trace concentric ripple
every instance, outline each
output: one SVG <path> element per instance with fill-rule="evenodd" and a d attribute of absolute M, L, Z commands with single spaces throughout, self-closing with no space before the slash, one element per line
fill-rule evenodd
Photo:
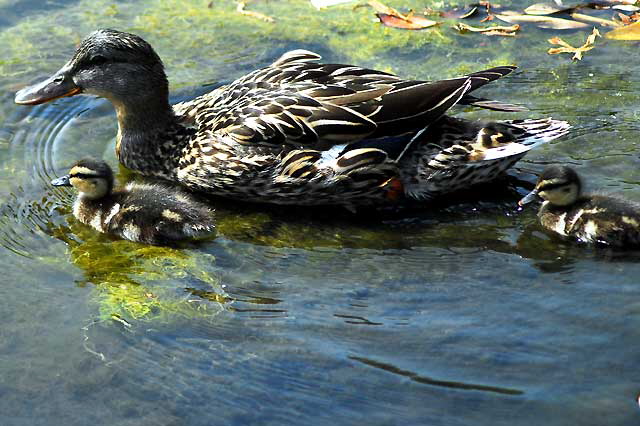
<path fill-rule="evenodd" d="M 69 205 L 71 194 L 67 191 L 55 189 L 48 183 L 55 177 L 66 170 L 72 158 L 68 154 L 74 152 L 77 157 L 96 153 L 112 135 L 111 125 L 104 121 L 105 126 L 94 116 L 106 113 L 100 106 L 104 101 L 88 97 L 79 97 L 59 101 L 30 108 L 16 107 L 5 123 L 4 128 L 0 130 L 9 136 L 7 155 L 4 159 L 7 184 L 3 196 L 5 200 L 0 211 L 0 244 L 7 249 L 27 256 L 36 252 L 49 245 L 42 235 L 49 234 L 57 219 L 51 215 L 57 206 Z M 94 137 L 88 140 L 84 137 L 80 147 L 76 135 L 80 132 Z M 85 117 L 89 115 L 93 116 L 89 122 Z"/>

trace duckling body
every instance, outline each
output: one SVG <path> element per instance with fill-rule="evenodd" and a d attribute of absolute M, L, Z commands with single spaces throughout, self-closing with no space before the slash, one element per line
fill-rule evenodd
<path fill-rule="evenodd" d="M 482 123 L 448 117 L 444 114 L 457 103 L 504 111 L 522 111 L 517 106 L 475 97 L 471 92 L 512 72 L 516 67 L 502 66 L 447 80 L 423 81 L 406 80 L 385 72 L 341 64 L 321 64 L 319 54 L 303 50 L 287 52 L 273 63 L 193 100 L 172 106 L 168 102 L 168 83 L 162 62 L 151 46 L 139 36 L 114 30 L 98 30 L 83 40 L 72 59 L 48 80 L 18 92 L 14 100 L 20 104 L 34 105 L 61 97 L 87 93 L 105 97 L 115 106 L 119 124 L 116 151 L 121 164 L 140 173 L 176 182 L 198 191 L 243 200 L 279 204 L 355 206 L 386 203 L 407 198 L 421 200 L 494 179 L 526 154 L 532 147 L 565 134 L 570 126 L 565 122 L 549 119 L 522 120 Z"/>
<path fill-rule="evenodd" d="M 640 247 L 640 205 L 624 200 L 606 196 L 594 195 L 581 197 L 569 207 L 563 206 L 553 206 L 548 201 L 544 203 L 538 214 L 542 226 L 563 236 L 573 237 L 582 242 L 593 243 L 618 247 Z"/>
<path fill-rule="evenodd" d="M 612 196 L 582 194 L 582 183 L 576 172 L 565 166 L 550 166 L 543 171 L 534 190 L 521 201 L 521 205 L 529 201 L 536 196 L 544 200 L 538 214 L 541 225 L 545 228 L 562 236 L 576 239 L 581 242 L 620 248 L 640 248 L 640 204 Z"/>
<path fill-rule="evenodd" d="M 52 181 L 54 186 L 74 186 L 80 192 L 73 206 L 73 214 L 81 222 L 90 226 L 100 232 L 115 235 L 128 240 L 151 244 L 167 244 L 186 239 L 204 237 L 212 234 L 215 228 L 211 209 L 203 203 L 197 201 L 189 194 L 183 191 L 157 184 L 137 183 L 130 183 L 123 188 L 113 189 L 113 173 L 105 162 L 93 160 L 81 160 L 73 166 L 68 175 Z"/>

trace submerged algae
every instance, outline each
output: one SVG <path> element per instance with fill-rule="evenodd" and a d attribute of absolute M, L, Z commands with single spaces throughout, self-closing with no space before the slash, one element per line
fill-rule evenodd
<path fill-rule="evenodd" d="M 2 75 L 44 72 L 41 59 L 53 55 L 60 57 L 70 53 L 75 45 L 88 33 L 98 28 L 111 27 L 141 34 L 156 47 L 168 66 L 173 84 L 180 86 L 186 82 L 203 81 L 215 77 L 208 66 L 215 68 L 217 62 L 248 54 L 265 63 L 275 58 L 272 51 L 305 46 L 329 50 L 339 59 L 392 71 L 396 62 L 391 59 L 400 52 L 409 53 L 428 46 L 430 48 L 453 44 L 456 38 L 455 33 L 438 29 L 422 31 L 401 31 L 385 27 L 376 22 L 372 8 L 356 8 L 345 6 L 318 11 L 306 0 L 261 2 L 251 6 L 257 10 L 276 17 L 276 23 L 269 23 L 239 14 L 234 2 L 214 2 L 210 9 L 203 1 L 150 1 L 142 7 L 103 1 L 91 2 L 80 0 L 76 6 L 49 12 L 0 31 L 0 45 L 8 46 L 0 71 Z M 402 6 L 420 8 L 426 5 L 422 2 L 405 2 Z M 421 70 L 417 67 L 404 75 L 413 76 Z M 270 49 L 266 57 L 261 57 L 268 45 Z M 442 73 L 434 73 L 432 77 L 442 77 Z M 209 65 L 206 58 L 213 58 Z"/>
<path fill-rule="evenodd" d="M 216 79 L 229 79 L 270 62 L 286 49 L 305 48 L 320 51 L 328 60 L 356 63 L 416 78 L 440 78 L 469 73 L 485 67 L 515 63 L 514 59 L 544 64 L 528 73 L 545 73 L 545 77 L 532 78 L 536 86 L 533 91 L 524 78 L 519 81 L 529 106 L 535 106 L 537 113 L 565 109 L 576 115 L 576 108 L 592 108 L 585 100 L 591 96 L 591 90 L 606 89 L 619 82 L 620 75 L 595 77 L 591 80 L 575 81 L 572 65 L 547 57 L 541 30 L 531 29 L 513 39 L 490 39 L 459 35 L 445 27 L 415 32 L 387 28 L 376 22 L 372 9 L 341 6 L 317 12 L 306 0 L 260 2 L 252 4 L 252 8 L 276 18 L 276 23 L 267 23 L 237 13 L 233 2 L 214 2 L 209 9 L 203 1 L 150 1 L 143 5 L 81 0 L 72 6 L 37 16 L 0 31 L 0 44 L 7 47 L 0 69 L 0 88 L 18 76 L 26 81 L 37 75 L 51 72 L 67 61 L 77 43 L 95 28 L 112 27 L 141 34 L 154 46 L 165 62 L 173 88 L 191 86 Z M 84 282 L 95 284 L 99 310 L 103 319 L 115 315 L 127 318 L 151 319 L 178 312 L 188 315 L 200 315 L 201 303 L 190 302 L 192 284 L 183 281 L 200 280 L 210 287 L 205 289 L 206 299 L 228 302 L 216 278 L 209 276 L 197 278 L 198 265 L 216 260 L 203 251 L 145 247 L 122 241 L 112 241 L 74 223 L 56 235 L 70 245 L 71 262 L 85 274 Z M 420 231 L 410 238 L 396 236 L 403 229 L 357 226 L 347 220 L 318 225 L 313 221 L 274 220 L 272 211 L 241 213 L 232 210 L 230 214 L 221 214 L 218 227 L 222 237 L 259 245 L 307 249 L 322 248 L 403 248 L 408 245 L 442 246 L 444 241 L 463 247 L 491 246 L 495 251 L 518 252 L 518 247 L 510 243 L 495 224 L 470 225 L 466 234 L 474 236 L 461 240 L 461 225 L 445 223 L 432 227 L 419 226 Z M 389 6 L 425 7 L 425 2 L 389 2 Z M 619 99 L 610 96 L 598 100 L 601 104 L 614 108 Z M 584 155 L 599 149 L 580 146 Z M 510 83 L 502 83 L 487 90 L 501 90 Z M 421 55 L 423 60 L 402 60 L 403 56 L 415 58 Z M 476 116 L 500 115 L 480 112 Z M 211 293 L 221 295 L 221 299 L 210 297 Z M 213 268 L 201 268 L 204 275 Z M 520 101 L 513 97 L 504 101 Z"/>
<path fill-rule="evenodd" d="M 185 246 L 180 248 L 148 246 L 123 240 L 114 240 L 109 236 L 97 233 L 68 215 L 68 225 L 60 225 L 51 229 L 51 233 L 68 244 L 69 261 L 83 272 L 84 278 L 76 284 L 82 286 L 89 284 L 95 285 L 95 296 L 100 319 L 116 318 L 142 320 L 162 320 L 169 321 L 177 317 L 202 318 L 214 317 L 224 309 L 224 305 L 233 301 L 226 296 L 218 277 L 210 272 L 215 264 L 215 256 L 198 250 L 192 250 Z M 189 289 L 195 287 L 203 289 L 212 294 L 217 294 L 217 298 L 195 299 Z"/>

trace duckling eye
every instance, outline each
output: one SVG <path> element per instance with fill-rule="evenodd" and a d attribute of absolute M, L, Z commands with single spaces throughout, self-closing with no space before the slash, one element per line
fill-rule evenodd
<path fill-rule="evenodd" d="M 563 190 L 562 191 L 565 193 L 569 193 L 571 189 L 572 188 L 566 187 L 561 189 Z"/>

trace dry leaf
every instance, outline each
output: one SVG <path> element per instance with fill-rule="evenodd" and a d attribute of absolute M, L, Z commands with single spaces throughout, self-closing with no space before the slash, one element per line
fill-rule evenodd
<path fill-rule="evenodd" d="M 456 8 L 450 11 L 446 11 L 441 13 L 441 17 L 452 19 L 466 19 L 471 17 L 478 13 L 478 9 L 477 6 L 474 6 L 469 9 L 465 10 Z"/>
<path fill-rule="evenodd" d="M 633 21 L 631 17 L 622 13 L 617 13 L 617 20 L 623 25 L 628 25 L 632 23 Z M 616 18 L 615 16 L 614 19 Z"/>
<path fill-rule="evenodd" d="M 247 1 L 238 1 L 236 11 L 241 14 L 247 16 L 259 19 L 264 21 L 272 23 L 276 21 L 271 17 L 261 13 L 252 11 L 245 10 L 246 5 Z"/>
<path fill-rule="evenodd" d="M 477 12 L 477 7 L 474 6 L 465 13 L 459 17 L 462 19 L 467 19 L 474 16 Z"/>
<path fill-rule="evenodd" d="M 439 24 L 439 22 L 433 21 L 421 15 L 415 15 L 412 10 L 406 15 L 403 14 L 394 9 L 383 4 L 376 0 L 372 0 L 367 3 L 377 11 L 376 15 L 382 24 L 389 27 L 412 30 L 419 30 L 428 28 Z"/>
<path fill-rule="evenodd" d="M 628 4 L 624 4 L 622 5 L 615 5 L 611 7 L 612 9 L 625 11 L 628 12 L 635 12 L 640 11 L 640 7 L 634 5 Z"/>
<path fill-rule="evenodd" d="M 570 45 L 558 37 L 556 37 L 549 39 L 549 43 L 562 46 L 563 47 L 557 48 L 551 48 L 548 50 L 548 54 L 573 53 L 572 61 L 581 60 L 584 53 L 594 48 L 595 41 L 596 37 L 601 36 L 599 32 L 595 27 L 592 32 L 587 38 L 586 42 L 581 46 L 576 48 Z"/>
<path fill-rule="evenodd" d="M 561 7 L 554 4 L 538 3 L 530 6 L 524 9 L 525 14 L 532 15 L 538 15 L 543 16 L 561 13 L 566 13 L 574 10 L 574 8 Z"/>
<path fill-rule="evenodd" d="M 628 15 L 620 13 L 617 13 L 617 16 L 613 18 L 617 18 L 616 21 L 624 26 L 625 25 L 629 25 L 635 22 L 640 20 L 640 13 L 635 13 L 632 15 Z"/>
<path fill-rule="evenodd" d="M 636 22 L 629 25 L 615 29 L 605 34 L 605 38 L 616 40 L 640 40 L 640 22 Z"/>
<path fill-rule="evenodd" d="M 407 16 L 407 20 L 415 24 L 422 25 L 424 29 L 438 24 L 440 23 L 429 19 L 422 15 L 414 15 L 413 12 L 408 15 Z"/>
<path fill-rule="evenodd" d="M 544 28 L 560 30 L 567 29 L 576 29 L 589 27 L 589 24 L 570 20 L 546 16 L 513 14 L 496 14 L 495 16 L 499 19 L 506 22 L 515 24 L 518 23 L 533 23 L 540 28 Z"/>
<path fill-rule="evenodd" d="M 454 28 L 458 30 L 460 33 L 471 32 L 483 33 L 484 35 L 493 36 L 515 36 L 515 32 L 517 32 L 521 27 L 517 24 L 510 26 L 502 26 L 480 27 L 476 27 L 462 23 L 458 23 Z"/>
<path fill-rule="evenodd" d="M 396 10 L 392 8 L 387 6 L 376 0 L 372 0 L 367 3 L 377 12 L 383 14 L 391 15 L 394 16 L 399 17 L 402 19 L 406 19 L 406 16 L 402 14 Z"/>
<path fill-rule="evenodd" d="M 382 23 L 386 26 L 396 28 L 411 30 L 419 30 L 428 28 L 439 24 L 439 22 L 430 20 L 425 17 L 411 13 L 405 16 L 399 15 L 400 16 L 383 13 L 378 13 L 376 14 L 380 21 Z"/>
<path fill-rule="evenodd" d="M 574 19 L 580 21 L 593 23 L 598 24 L 602 26 L 618 27 L 622 25 L 614 21 L 595 17 L 589 15 L 577 13 L 571 13 L 570 16 Z"/>
<path fill-rule="evenodd" d="M 480 21 L 480 22 L 484 22 L 489 21 L 494 19 L 494 15 L 492 12 L 492 6 L 490 2 L 488 1 L 480 1 L 479 4 L 481 6 L 485 6 L 486 10 L 487 16 Z"/>

